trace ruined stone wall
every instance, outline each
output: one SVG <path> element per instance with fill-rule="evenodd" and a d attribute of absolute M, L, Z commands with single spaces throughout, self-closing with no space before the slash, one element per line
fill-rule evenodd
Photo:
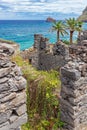
<path fill-rule="evenodd" d="M 87 40 L 87 30 L 86 30 L 82 32 L 81 31 L 81 35 L 79 35 L 77 40 L 79 45 L 81 45 L 83 41 L 83 40 Z"/>
<path fill-rule="evenodd" d="M 61 119 L 64 123 L 65 121 L 64 130 L 87 130 L 87 43 L 86 43 L 81 46 L 75 46 L 71 48 L 70 47 L 71 52 L 70 56 L 71 60 L 65 66 L 61 68 L 61 79 L 62 83 L 61 94 L 60 103 Z"/>
<path fill-rule="evenodd" d="M 2 46 L 3 45 L 6 49 L 6 47 L 10 49 L 10 50 L 14 49 L 14 55 L 17 54 L 21 53 L 20 52 L 20 46 L 17 44 L 10 41 L 11 42 L 7 41 L 3 40 L 4 41 L 0 40 L 0 45 Z"/>
<path fill-rule="evenodd" d="M 39 61 L 38 65 L 39 63 L 38 69 L 40 70 L 44 70 L 57 69 L 61 66 L 63 66 L 67 63 L 66 62 L 63 56 L 58 55 L 54 55 L 50 53 L 41 52 L 39 55 L 39 59 L 38 63 Z"/>
<path fill-rule="evenodd" d="M 26 86 L 26 81 L 22 76 L 21 70 L 20 69 L 15 63 L 10 61 L 9 56 L 12 56 L 10 55 L 14 54 L 14 50 L 9 44 L 9 47 L 4 44 L 0 44 L 0 130 L 20 130 L 20 126 L 26 122 L 27 121 L 26 106 L 26 94 L 25 90 Z"/>
<path fill-rule="evenodd" d="M 67 46 L 63 43 L 62 42 L 60 43 L 55 44 L 53 47 L 53 48 L 54 49 L 50 48 L 50 45 L 48 39 L 43 37 L 42 35 L 34 35 L 34 47 L 36 50 L 34 54 L 33 52 L 33 55 L 29 58 L 33 60 L 32 61 L 31 64 L 34 65 L 32 66 L 40 70 L 48 70 L 57 68 L 63 66 L 67 63 L 69 55 L 69 50 Z"/>

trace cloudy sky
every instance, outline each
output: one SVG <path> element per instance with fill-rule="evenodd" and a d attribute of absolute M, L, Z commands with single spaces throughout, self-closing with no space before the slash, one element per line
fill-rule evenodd
<path fill-rule="evenodd" d="M 57 19 L 62 19 L 70 17 L 77 17 L 81 14 L 82 10 L 86 7 L 87 3 L 87 0 L 0 0 L 0 19 L 45 19 L 49 16 L 53 17 Z"/>

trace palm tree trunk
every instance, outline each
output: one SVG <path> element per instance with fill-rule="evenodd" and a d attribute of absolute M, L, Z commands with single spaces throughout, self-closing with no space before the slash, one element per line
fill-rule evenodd
<path fill-rule="evenodd" d="M 78 36 L 81 36 L 81 31 L 79 31 L 78 34 Z"/>
<path fill-rule="evenodd" d="M 57 43 L 60 39 L 60 33 L 61 32 L 57 31 Z"/>
<path fill-rule="evenodd" d="M 81 31 L 79 31 L 78 34 L 78 36 L 81 36 Z M 82 29 L 82 25 L 79 25 L 79 28 Z"/>
<path fill-rule="evenodd" d="M 70 31 L 70 44 L 73 44 L 73 31 Z"/>

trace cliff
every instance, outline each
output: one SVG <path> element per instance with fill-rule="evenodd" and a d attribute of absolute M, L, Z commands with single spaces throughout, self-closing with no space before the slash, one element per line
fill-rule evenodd
<path fill-rule="evenodd" d="M 87 5 L 86 7 L 83 11 L 81 15 L 79 16 L 78 20 L 81 21 L 87 22 Z"/>

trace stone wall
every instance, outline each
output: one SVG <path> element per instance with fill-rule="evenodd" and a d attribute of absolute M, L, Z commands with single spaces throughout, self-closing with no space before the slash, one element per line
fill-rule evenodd
<path fill-rule="evenodd" d="M 60 102 L 61 119 L 64 123 L 65 121 L 64 130 L 87 130 L 87 41 L 86 43 L 80 46 L 72 46 L 70 49 L 71 54 L 70 55 L 70 60 L 65 66 L 61 68 L 61 78 L 62 84 Z"/>
<path fill-rule="evenodd" d="M 86 30 L 82 32 L 81 31 L 81 35 L 79 35 L 77 40 L 78 42 L 78 44 L 82 44 L 83 40 L 87 40 L 87 30 Z"/>
<path fill-rule="evenodd" d="M 50 43 L 49 45 L 49 41 L 46 37 L 45 39 L 42 35 L 36 34 L 38 35 L 34 35 L 34 44 L 35 52 L 28 58 L 31 60 L 31 64 L 34 65 L 32 66 L 40 70 L 48 70 L 58 68 L 65 65 L 67 63 L 69 56 L 69 50 L 67 46 L 63 43 L 61 42 L 57 43 L 51 47 Z"/>
<path fill-rule="evenodd" d="M 0 39 L 0 43 L 1 47 L 2 45 L 6 48 L 7 47 L 8 48 L 13 48 L 14 50 L 14 55 L 20 53 L 20 47 L 17 43 L 9 41 L 1 40 Z M 12 49 L 10 49 L 10 50 L 11 50 Z"/>
<path fill-rule="evenodd" d="M 20 130 L 20 126 L 26 122 L 27 121 L 26 106 L 26 94 L 25 90 L 26 86 L 26 81 L 22 76 L 22 74 L 20 68 L 13 62 L 11 62 L 9 56 L 12 56 L 10 55 L 14 54 L 14 49 L 9 45 L 10 46 L 4 44 L 0 44 L 0 130 Z"/>

